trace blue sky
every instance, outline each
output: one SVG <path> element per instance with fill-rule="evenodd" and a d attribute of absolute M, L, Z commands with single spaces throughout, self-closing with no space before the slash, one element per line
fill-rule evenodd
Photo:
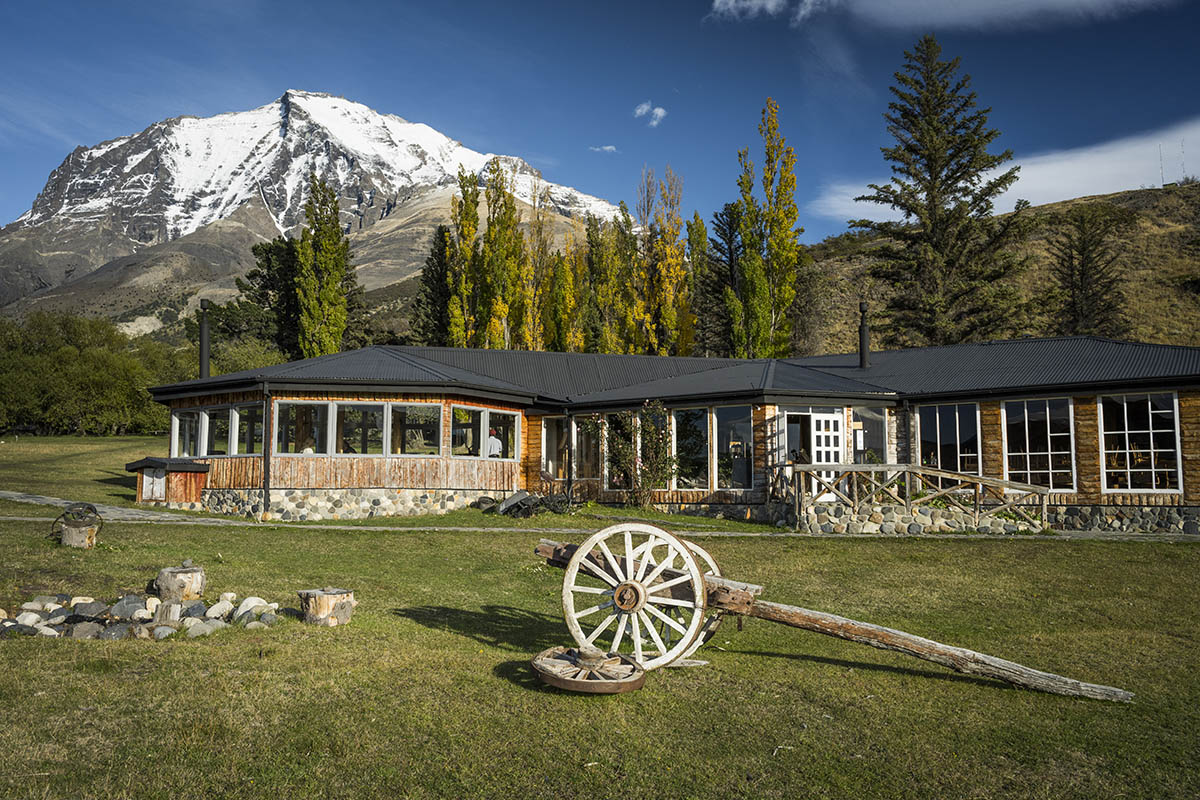
<path fill-rule="evenodd" d="M 184 113 L 201 116 L 265 105 L 289 88 L 331 92 L 436 128 L 476 150 L 523 156 L 549 179 L 613 201 L 630 199 L 644 164 L 661 171 L 668 162 L 684 179 L 684 208 L 707 216 L 736 195 L 737 148 L 746 147 L 761 161 L 757 122 L 766 97 L 777 99 L 783 132 L 797 152 L 797 198 L 808 242 L 846 230 L 846 218 L 877 213 L 849 203 L 864 184 L 889 175 L 878 148 L 888 143 L 882 116 L 902 53 L 927 31 L 936 32 L 947 55 L 958 55 L 1002 135 L 997 145 L 1011 148 L 1025 169 L 1010 199 L 1048 200 L 1159 184 L 1159 144 L 1166 182 L 1200 171 L 1200 9 L 1196 3 L 1149 0 L 711 0 L 703 2 L 605 2 L 278 3 L 252 0 L 187 2 L 52 3 L 7 1 L 0 13 L 0 225 L 22 214 L 70 149 L 141 130 L 154 121 Z"/>

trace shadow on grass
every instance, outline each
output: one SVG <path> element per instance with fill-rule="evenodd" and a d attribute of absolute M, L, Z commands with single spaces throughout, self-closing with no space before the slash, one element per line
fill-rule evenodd
<path fill-rule="evenodd" d="M 743 655 L 773 658 L 783 658 L 849 669 L 856 669 L 947 681 L 973 684 L 995 688 L 1013 689 L 1013 686 L 1003 681 L 951 672 L 934 671 L 886 664 L 863 662 L 797 653 L 785 653 L 750 650 L 738 650 L 726 647 L 726 651 Z"/>
<path fill-rule="evenodd" d="M 545 649 L 570 640 L 562 617 L 499 605 L 485 605 L 476 610 L 435 606 L 422 606 L 392 609 L 391 614 L 411 620 L 426 627 L 462 635 L 489 646 L 516 652 L 527 653 L 531 656 Z"/>

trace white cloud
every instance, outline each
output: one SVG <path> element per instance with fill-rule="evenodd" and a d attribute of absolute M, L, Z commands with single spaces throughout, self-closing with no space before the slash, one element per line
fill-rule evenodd
<path fill-rule="evenodd" d="M 650 101 L 646 101 L 636 106 L 633 113 L 635 118 L 640 118 L 644 116 L 649 116 L 648 126 L 653 128 L 658 126 L 668 113 L 662 106 L 653 106 Z"/>
<path fill-rule="evenodd" d="M 997 211 L 1011 211 L 1017 199 L 1027 199 L 1034 205 L 1075 198 L 1159 185 L 1160 177 L 1159 145 L 1162 147 L 1162 170 L 1166 183 L 1176 181 L 1185 173 L 1200 174 L 1200 116 L 1162 129 L 1089 146 L 1047 152 L 1024 157 L 1017 156 L 1009 165 L 1020 164 L 1019 181 L 997 201 Z M 861 181 L 836 181 L 825 185 L 818 196 L 805 206 L 814 215 L 843 221 L 854 218 L 899 219 L 891 208 L 868 203 L 856 203 L 853 198 L 867 192 L 867 183 L 886 183 L 886 178 Z M 1182 151 L 1190 143 L 1196 153 L 1190 164 L 1185 164 Z"/>
<path fill-rule="evenodd" d="M 862 21 L 879 27 L 903 29 L 948 28 L 971 29 L 1080 22 L 1118 17 L 1152 8 L 1175 4 L 1179 0 L 904 0 L 798 0 L 791 15 L 792 24 L 800 26 L 812 18 L 829 11 L 842 11 Z M 711 16 L 729 19 L 746 19 L 761 15 L 779 16 L 789 8 L 789 0 L 713 0 Z"/>
<path fill-rule="evenodd" d="M 712 16 L 739 19 L 752 18 L 760 15 L 775 16 L 787 8 L 787 0 L 714 0 L 712 6 Z"/>
<path fill-rule="evenodd" d="M 615 153 L 619 152 L 616 146 L 609 144 L 611 145 L 589 146 L 590 151 L 602 153 Z"/>

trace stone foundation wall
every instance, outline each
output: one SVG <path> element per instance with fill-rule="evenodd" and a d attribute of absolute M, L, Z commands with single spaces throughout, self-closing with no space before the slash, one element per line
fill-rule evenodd
<path fill-rule="evenodd" d="M 974 531 L 1002 534 L 1034 529 L 1030 524 L 1012 515 L 984 517 L 977 525 L 970 514 L 959 510 L 918 506 L 908 514 L 903 506 L 876 506 L 856 514 L 847 506 L 836 504 L 818 504 L 808 509 L 801 520 L 800 531 L 812 533 L 875 533 L 905 535 Z M 1131 533 L 1173 533 L 1200 534 L 1200 507 L 1162 506 L 1050 506 L 1047 510 L 1048 529 L 1068 531 L 1098 530 Z M 791 524 L 790 509 L 785 509 L 782 513 Z"/>
<path fill-rule="evenodd" d="M 1098 505 L 1068 506 L 1049 506 L 1047 520 L 1051 528 L 1059 530 L 1099 530 L 1129 532 L 1158 532 L 1200 534 L 1200 506 L 1102 506 Z"/>
<path fill-rule="evenodd" d="M 502 499 L 505 493 L 492 491 L 440 489 L 401 489 L 358 488 L 354 489 L 291 489 L 271 490 L 269 506 L 264 510 L 261 490 L 237 489 L 204 489 L 201 503 L 159 503 L 155 505 L 254 518 L 263 520 L 296 521 L 338 519 L 359 519 L 380 516 L 400 516 L 437 515 L 469 506 L 483 495 Z"/>

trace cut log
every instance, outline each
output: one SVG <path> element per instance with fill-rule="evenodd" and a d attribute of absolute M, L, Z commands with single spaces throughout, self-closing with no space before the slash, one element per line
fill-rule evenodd
<path fill-rule="evenodd" d="M 1051 693 L 1111 701 L 1130 702 L 1134 694 L 1118 688 L 1083 682 L 1055 674 L 1036 670 L 1007 660 L 938 642 L 896 630 L 804 608 L 765 601 L 756 601 L 747 615 L 887 650 L 895 651 L 945 666 L 962 673 L 994 678 L 1023 687 Z"/>
<path fill-rule="evenodd" d="M 189 605 L 202 597 L 206 584 L 206 576 L 203 568 L 198 566 L 181 566 L 161 569 L 154 582 L 154 589 L 163 604 L 172 603 Z"/>
<path fill-rule="evenodd" d="M 350 621 L 354 607 L 358 604 L 351 590 L 328 587 L 320 589 L 301 590 L 298 594 L 305 623 L 329 626 L 345 625 Z"/>
<path fill-rule="evenodd" d="M 738 615 L 755 617 L 882 649 L 895 651 L 948 667 L 959 672 L 993 678 L 1023 687 L 1056 694 L 1130 703 L 1134 695 L 1123 689 L 1084 682 L 1051 673 L 1039 671 L 1004 659 L 941 643 L 903 632 L 822 612 L 759 600 L 763 587 L 726 578 L 705 575 L 707 607 Z M 546 559 L 548 565 L 565 568 L 576 550 L 576 545 L 542 539 L 534 549 L 535 554 Z M 662 574 L 664 580 L 681 573 L 666 569 Z"/>
<path fill-rule="evenodd" d="M 84 523 L 74 523 L 67 521 L 62 524 L 60 541 L 62 545 L 76 548 L 91 549 L 95 546 L 99 525 Z"/>

